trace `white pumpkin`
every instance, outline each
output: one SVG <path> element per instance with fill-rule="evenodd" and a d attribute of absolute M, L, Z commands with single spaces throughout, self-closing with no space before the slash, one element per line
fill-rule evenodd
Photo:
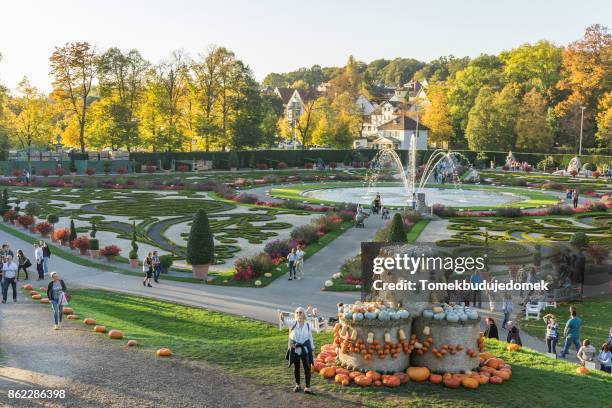
<path fill-rule="evenodd" d="M 262 284 L 263 283 L 259 280 L 256 280 L 254 283 L 255 286 L 261 286 Z"/>
<path fill-rule="evenodd" d="M 333 286 L 333 281 L 331 280 L 326 280 L 324 285 L 328 288 Z"/>

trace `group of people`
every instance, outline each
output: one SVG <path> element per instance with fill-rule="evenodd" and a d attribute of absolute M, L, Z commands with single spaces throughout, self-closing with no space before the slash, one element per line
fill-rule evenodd
<path fill-rule="evenodd" d="M 289 272 L 289 276 L 288 280 L 301 280 L 304 276 L 303 267 L 305 254 L 302 245 L 298 245 L 297 247 L 292 248 L 290 253 L 287 255 L 287 259 Z"/>
<path fill-rule="evenodd" d="M 28 268 L 32 266 L 32 262 L 30 260 L 21 249 L 17 250 L 17 256 L 13 251 L 8 244 L 4 243 L 0 250 L 0 274 L 2 277 L 1 281 L 2 303 L 6 303 L 8 295 L 8 288 L 12 288 L 13 301 L 16 302 L 17 296 L 16 283 L 19 279 L 22 270 L 25 276 L 25 280 L 29 280 Z M 46 242 L 41 241 L 34 244 L 34 257 L 36 264 L 38 275 L 38 281 L 43 280 L 45 275 L 48 274 L 49 261 L 51 252 Z"/>
<path fill-rule="evenodd" d="M 152 287 L 151 282 L 150 284 L 152 278 L 155 283 L 159 283 L 159 279 L 161 272 L 161 262 L 157 251 L 148 252 L 147 256 L 143 260 L 143 271 L 145 275 L 143 282 L 143 286 L 148 287 Z"/>
<path fill-rule="evenodd" d="M 566 192 L 566 199 L 573 202 L 573 208 L 578 208 L 579 194 L 577 189 L 567 189 Z"/>

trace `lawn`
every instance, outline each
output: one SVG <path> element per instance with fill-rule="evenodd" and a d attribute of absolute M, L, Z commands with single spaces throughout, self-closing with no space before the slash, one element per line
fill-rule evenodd
<path fill-rule="evenodd" d="M 565 323 L 569 317 L 569 309 L 570 305 L 575 305 L 578 311 L 578 315 L 582 319 L 581 340 L 590 339 L 595 348 L 599 350 L 600 346 L 608 339 L 609 331 L 612 326 L 612 293 L 604 296 L 585 300 L 559 304 L 557 309 L 550 308 L 545 310 L 543 314 L 551 313 L 557 316 L 560 332 L 562 334 Z M 521 320 L 521 327 L 530 334 L 544 340 L 545 330 L 543 320 Z M 562 347 L 565 338 L 558 340 Z"/>
<path fill-rule="evenodd" d="M 269 324 L 208 310 L 145 298 L 96 290 L 74 290 L 71 305 L 83 317 L 92 317 L 109 328 L 121 329 L 127 338 L 137 339 L 142 347 L 152 349 L 169 346 L 178 357 L 204 360 L 251 378 L 258 382 L 289 390 L 292 384 L 291 371 L 287 369 L 284 357 L 287 342 L 286 333 Z M 439 385 L 410 383 L 397 389 L 340 387 L 314 376 L 314 386 L 322 403 L 328 399 L 347 401 L 347 405 L 358 403 L 372 407 L 426 406 L 447 407 L 523 407 L 528 406 L 555 407 L 581 404 L 585 407 L 604 407 L 612 386 L 612 376 L 596 372 L 587 377 L 575 375 L 575 365 L 562 361 L 552 360 L 540 354 L 526 349 L 513 353 L 506 352 L 502 344 L 493 340 L 486 343 L 487 350 L 507 360 L 513 367 L 513 378 L 508 384 L 488 385 L 477 391 L 447 389 Z M 331 341 L 333 335 L 329 332 L 315 335 L 316 347 Z"/>

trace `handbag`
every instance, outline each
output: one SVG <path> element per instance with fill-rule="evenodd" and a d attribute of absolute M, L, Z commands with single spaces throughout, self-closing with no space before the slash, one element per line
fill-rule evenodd
<path fill-rule="evenodd" d="M 59 304 L 63 306 L 68 305 L 68 300 L 65 293 L 62 293 L 61 297 L 60 298 Z"/>
<path fill-rule="evenodd" d="M 28 268 L 32 266 L 32 263 L 31 262 L 27 257 L 26 260 L 24 264 L 22 265 L 26 268 Z"/>

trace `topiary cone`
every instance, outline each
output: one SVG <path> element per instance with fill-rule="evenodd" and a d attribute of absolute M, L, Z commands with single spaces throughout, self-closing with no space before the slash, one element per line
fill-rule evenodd
<path fill-rule="evenodd" d="M 206 279 L 208 274 L 208 267 L 214 260 L 214 241 L 212 231 L 211 231 L 207 215 L 204 209 L 200 208 L 195 215 L 191 227 L 187 247 L 186 259 L 188 263 L 192 265 L 192 270 L 194 277 L 201 279 Z"/>

